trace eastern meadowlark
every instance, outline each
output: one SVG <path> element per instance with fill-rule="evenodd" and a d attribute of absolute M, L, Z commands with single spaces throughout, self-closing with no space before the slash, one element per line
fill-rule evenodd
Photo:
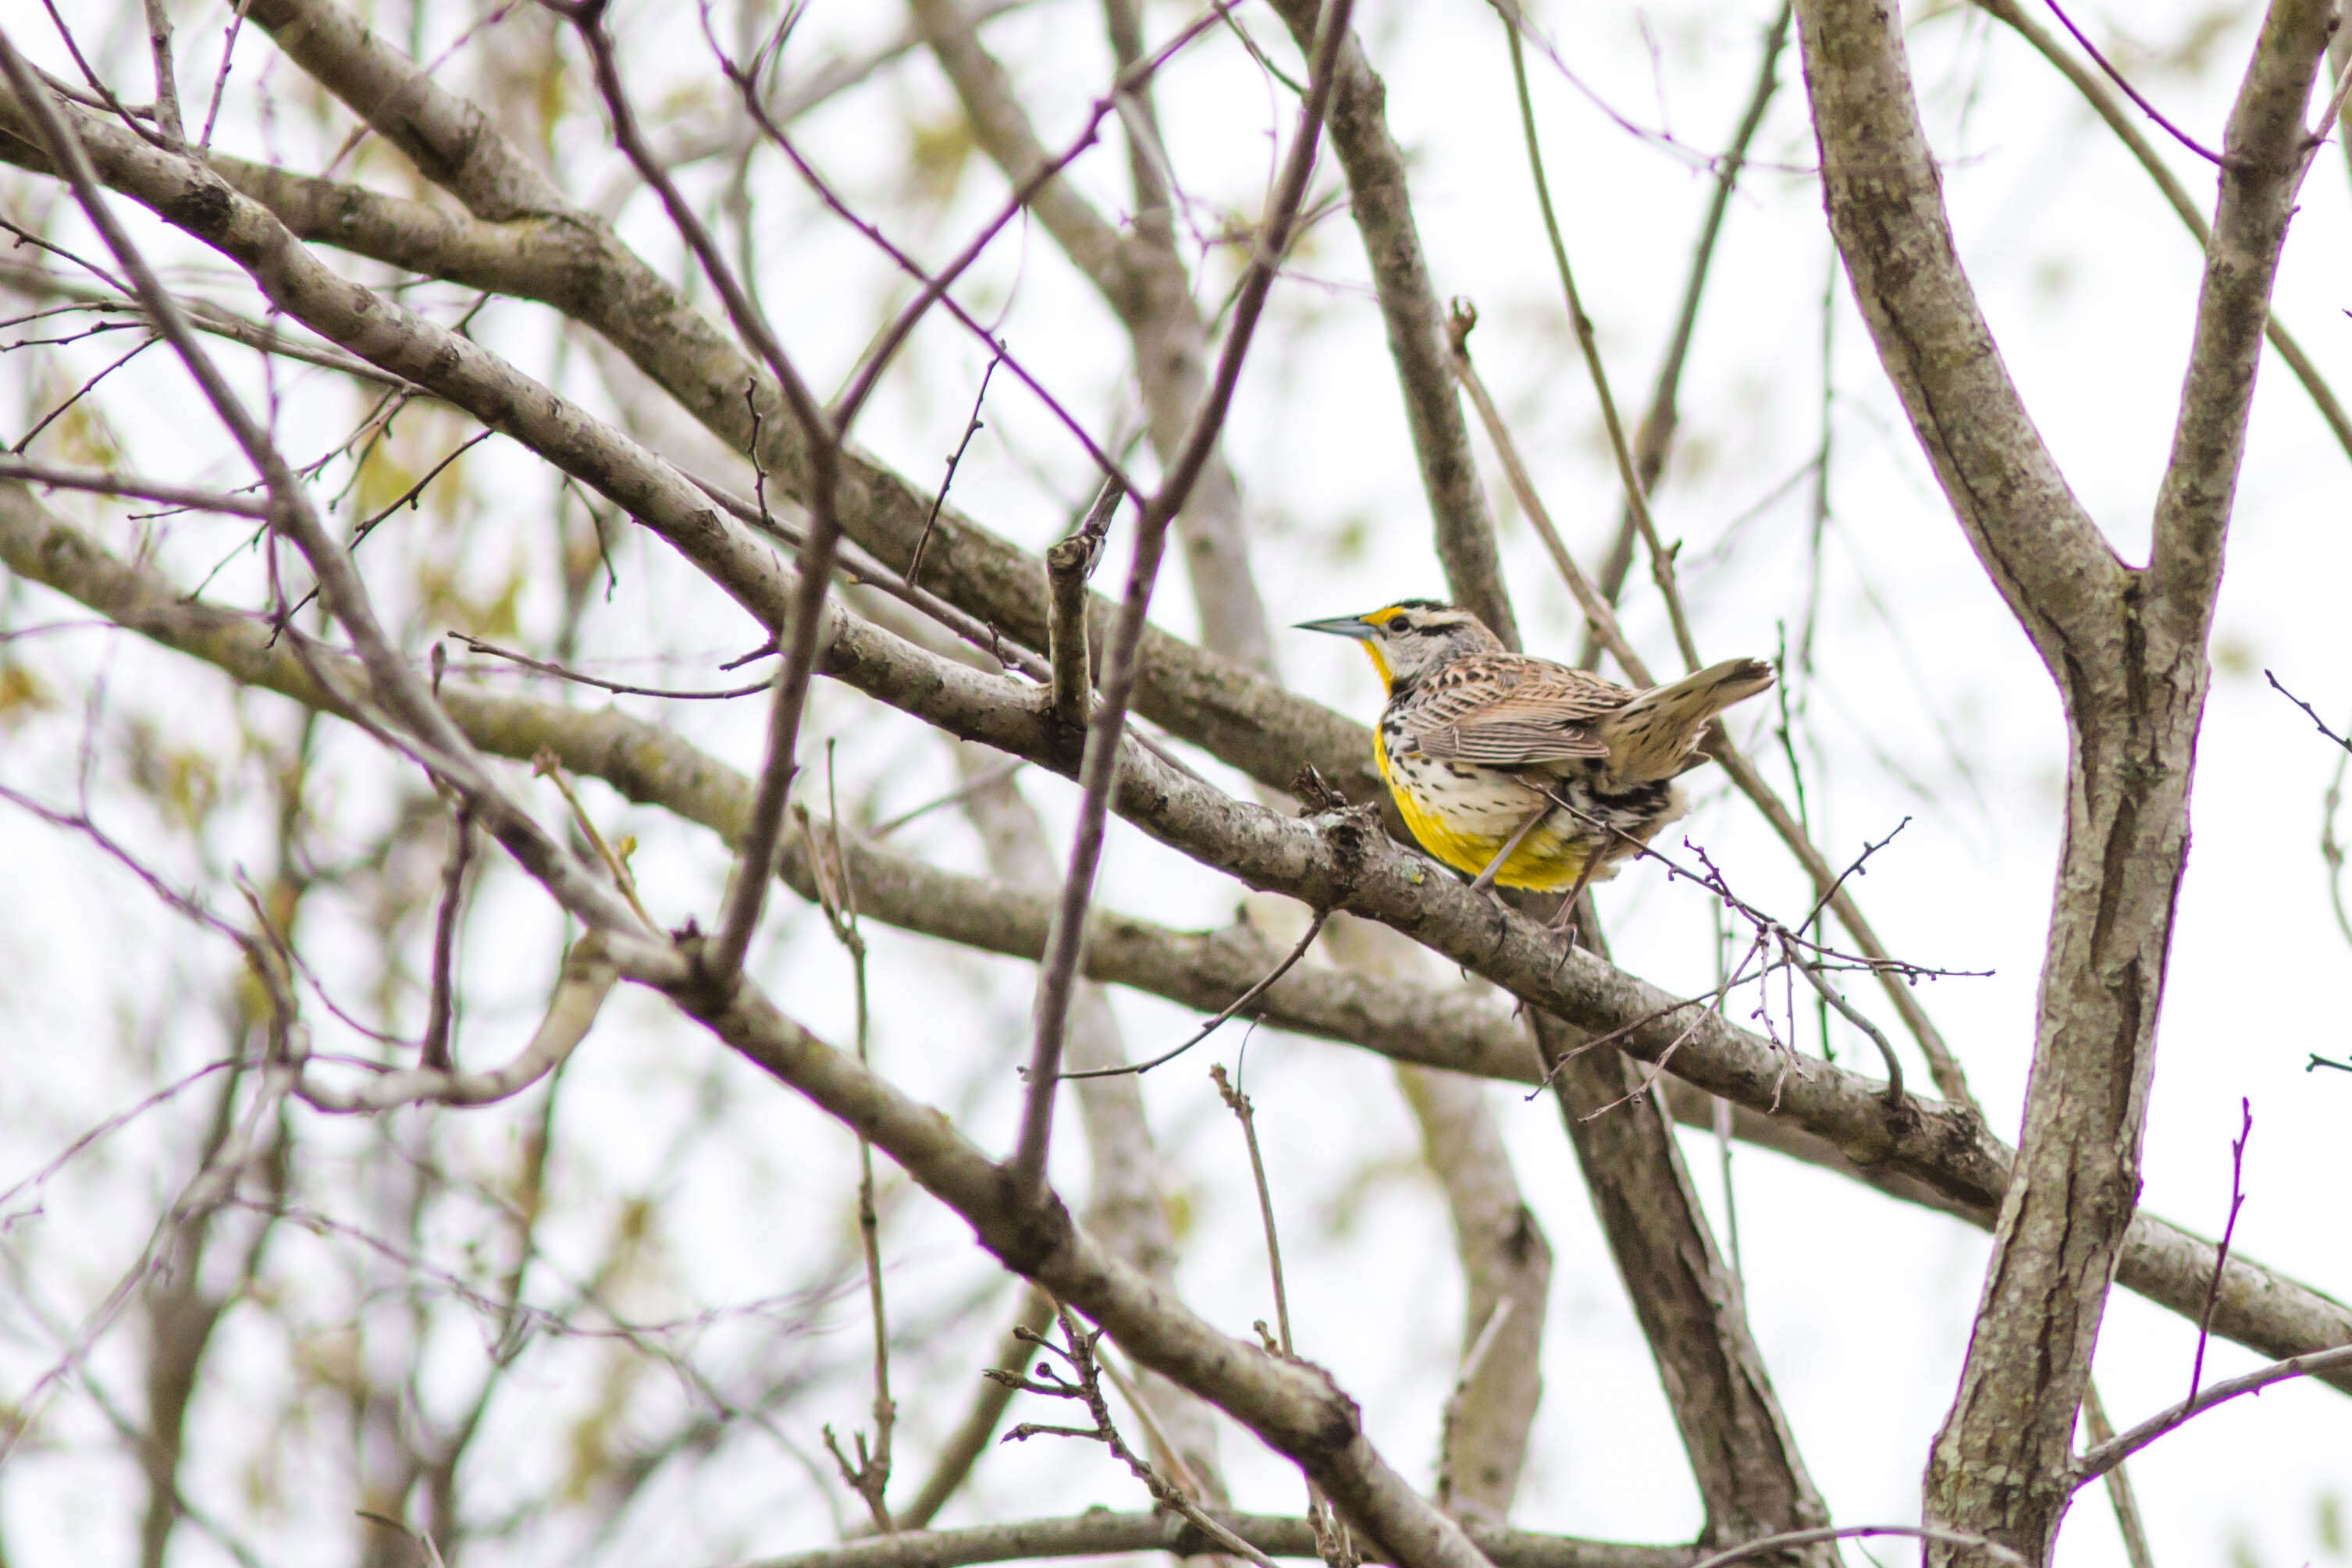
<path fill-rule="evenodd" d="M 1570 903 L 1592 881 L 1603 880 L 1686 807 L 1675 776 L 1698 764 L 1697 746 L 1717 713 L 1772 685 L 1773 668 L 1758 659 L 1729 660 L 1664 686 L 1638 692 L 1568 665 L 1508 652 L 1488 628 L 1466 611 L 1428 600 L 1407 600 L 1362 614 L 1302 623 L 1300 628 L 1346 636 L 1361 642 L 1389 691 L 1374 748 L 1380 770 L 1414 838 L 1442 862 L 1475 878 L 1473 885 L 1571 892 Z"/>

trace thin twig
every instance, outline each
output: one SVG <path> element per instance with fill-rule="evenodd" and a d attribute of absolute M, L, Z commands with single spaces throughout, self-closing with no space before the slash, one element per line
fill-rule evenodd
<path fill-rule="evenodd" d="M 808 525 L 782 666 L 776 674 L 765 754 L 733 881 L 728 892 L 719 930 L 698 951 L 698 963 L 707 982 L 723 991 L 737 981 L 772 880 L 787 800 L 797 768 L 796 749 L 799 728 L 826 617 L 825 606 L 840 532 L 835 505 L 841 447 L 860 400 L 853 395 L 831 417 L 820 407 L 702 223 L 643 137 L 624 88 L 611 37 L 603 25 L 608 0 L 579 0 L 578 5 L 554 6 L 572 18 L 593 63 L 596 80 L 622 152 L 657 196 L 725 306 L 731 327 L 767 366 L 809 449 Z"/>
<path fill-rule="evenodd" d="M 182 124 L 177 87 L 172 51 L 173 30 L 164 0 L 142 0 L 155 82 L 154 106 L 157 127 L 168 143 L 175 149 L 184 145 L 184 131 Z"/>
<path fill-rule="evenodd" d="M 171 151 L 171 145 L 157 131 L 142 122 L 155 117 L 152 107 L 143 110 L 126 107 L 95 71 L 83 54 L 70 27 L 59 12 L 55 0 L 42 0 L 45 7 L 68 51 L 98 99 L 135 133 L 152 145 Z M 65 84 L 43 75 L 43 79 L 64 95 L 88 102 Z"/>
<path fill-rule="evenodd" d="M 236 0 L 225 33 L 220 61 L 209 97 L 206 112 L 197 145 L 197 152 L 200 157 L 208 152 L 233 62 L 235 47 L 251 0 Z"/>
<path fill-rule="evenodd" d="M 2217 1308 L 2235 1225 L 2245 1197 L 2242 1187 L 2242 1160 L 2252 1128 L 2251 1101 L 2242 1097 L 2242 1129 L 2231 1144 L 2231 1197 L 2224 1228 L 2217 1247 L 2215 1265 L 2200 1316 L 2190 1383 L 2185 1405 L 2193 1405 L 2196 1401 L 2213 1316 Z"/>
<path fill-rule="evenodd" d="M 763 680 L 736 687 L 719 689 L 683 689 L 647 687 L 609 681 L 499 646 L 473 635 L 452 630 L 444 633 L 445 638 L 462 643 L 468 650 L 569 682 L 616 694 L 677 700 L 728 700 L 755 695 L 770 689 L 772 681 Z"/>
<path fill-rule="evenodd" d="M 941 1446 L 932 1470 L 912 1500 L 896 1512 L 902 1532 L 924 1530 L 970 1474 L 978 1458 L 986 1451 L 1014 1389 L 992 1377 L 984 1376 L 965 1417 Z M 1019 1375 L 1031 1360 L 1030 1343 L 1054 1320 L 1054 1302 L 1050 1297 L 1033 1287 L 1024 1285 L 1020 1312 L 1001 1343 L 992 1370 Z"/>
<path fill-rule="evenodd" d="M 965 430 L 955 449 L 947 459 L 942 481 L 933 498 L 922 531 L 910 556 L 905 578 L 909 586 L 919 585 L 921 568 L 940 511 L 950 491 L 958 468 L 971 442 L 984 426 L 981 415 L 993 371 L 1004 359 L 1004 350 L 999 343 L 982 373 Z"/>
<path fill-rule="evenodd" d="M 1262 1218 L 1276 1309 L 1280 1348 L 1285 1356 L 1296 1355 L 1286 1299 L 1286 1291 L 1279 1249 L 1278 1235 L 1270 1196 L 1270 1189 L 1255 1126 L 1253 1106 L 1248 1097 L 1235 1088 L 1222 1063 L 1213 1065 L 1209 1072 L 1224 1102 L 1234 1113 L 1244 1131 Z"/>
<path fill-rule="evenodd" d="M 1020 182 L 992 218 L 941 272 L 931 275 L 844 200 L 769 115 L 751 74 L 722 55 L 722 70 L 735 82 L 751 117 L 829 209 L 885 251 L 898 267 L 923 285 L 916 297 L 884 332 L 836 407 L 852 411 L 862 402 L 922 313 L 934 304 L 942 305 L 958 322 L 981 338 L 1013 373 L 1074 435 L 1104 474 L 1117 477 L 1139 497 L 1119 465 L 988 327 L 972 317 L 948 290 L 1052 176 L 1095 142 L 1102 120 L 1113 111 L 1110 99 L 1101 99 L 1082 132 L 1064 153 Z M 1146 65 L 1156 66 L 1195 33 L 1188 32 Z"/>
<path fill-rule="evenodd" d="M 269 515 L 268 503 L 245 497 L 181 486 L 136 476 L 71 468 L 11 456 L 0 457 L 0 479 L 43 485 L 59 488 L 154 501 L 172 506 L 263 519 Z"/>
<path fill-rule="evenodd" d="M 2119 1462 L 2106 1472 L 2105 1480 L 2110 1501 L 2126 1550 L 2129 1568 L 2155 1568 L 2152 1550 L 2126 1468 Z M 2115 1437 L 2095 1380 L 2086 1380 L 2083 1413 L 2087 1434 L 2094 1450 Z"/>
<path fill-rule="evenodd" d="M 1591 321 L 1583 309 L 1544 171 L 1519 31 L 1507 10 L 1504 16 L 1529 164 L 1542 215 L 1573 329 L 1603 417 L 1628 507 L 1651 556 L 1654 575 L 1666 603 L 1676 643 L 1687 671 L 1696 672 L 1701 664 L 1688 621 L 1674 586 L 1672 556 L 1660 540 L 1609 383 Z"/>
<path fill-rule="evenodd" d="M 640 902 L 625 854 L 615 851 L 605 840 L 568 781 L 557 755 L 551 748 L 542 748 L 533 758 L 534 772 L 551 780 L 567 805 L 575 822 L 639 919 L 651 928 L 656 925 Z M 625 841 L 633 848 L 634 839 Z"/>
<path fill-rule="evenodd" d="M 1179 1045 L 1159 1056 L 1139 1063 L 1062 1073 L 1065 1082 L 1142 1074 L 1184 1054 L 1235 1016 L 1255 1004 L 1302 958 L 1321 932 L 1329 916 L 1329 911 L 1317 911 L 1304 934 L 1281 960 L 1254 985 Z"/>
<path fill-rule="evenodd" d="M 855 1467 L 843 1456 L 828 1426 L 823 1436 L 845 1479 L 865 1501 L 877 1529 L 889 1535 L 898 1529 L 885 1498 L 891 1471 L 897 1407 L 890 1393 L 888 1340 L 871 1142 L 861 1130 L 858 1134 L 859 1169 L 857 1220 L 866 1270 L 872 1332 L 875 1437 L 870 1451 L 863 1432 L 854 1435 L 858 1458 Z M 842 844 L 833 747 L 828 743 L 826 758 L 830 821 L 829 843 L 818 844 L 803 814 L 803 831 L 809 839 L 820 904 L 831 931 L 852 962 L 856 1015 L 856 1048 L 860 1067 L 869 1067 L 870 1019 L 866 946 L 858 926 L 856 893 Z"/>
<path fill-rule="evenodd" d="M 454 1066 L 450 1041 L 455 1012 L 454 972 L 458 924 L 472 850 L 473 810 L 469 803 L 460 800 L 452 815 L 451 841 L 444 870 L 441 900 L 436 913 L 427 1019 L 420 1049 L 420 1066 L 447 1071 Z"/>
<path fill-rule="evenodd" d="M 2255 1371 L 2207 1386 L 2193 1404 L 2176 1406 L 2079 1457 L 2074 1468 L 2074 1483 L 2079 1487 L 2192 1418 L 2229 1400 L 2297 1377 L 2326 1374 L 2352 1366 L 2352 1344 L 2281 1360 Z"/>
<path fill-rule="evenodd" d="M 1204 1511 L 1194 1499 L 1162 1477 L 1129 1448 L 1118 1431 L 1100 1385 L 1101 1371 L 1095 1346 L 1103 1331 L 1085 1332 L 1066 1307 L 1058 1307 L 1058 1319 L 1067 1345 L 1060 1347 L 1040 1334 L 1025 1333 L 1021 1336 L 1068 1364 L 1076 1375 L 1075 1381 L 1061 1375 L 1049 1363 L 1040 1363 L 1031 1377 L 996 1370 L 987 1374 L 992 1380 L 1019 1390 L 1081 1403 L 1095 1423 L 1092 1428 L 1024 1423 L 1006 1432 L 1003 1442 L 1024 1441 L 1031 1436 L 1057 1435 L 1101 1441 L 1145 1485 L 1157 1504 L 1184 1516 L 1226 1549 L 1264 1568 L 1275 1568 L 1270 1558 Z"/>
<path fill-rule="evenodd" d="M 2352 742 L 2331 729 L 2310 705 L 2284 687 L 2273 672 L 2266 668 L 2263 673 L 2270 685 L 2305 712 L 2323 736 L 2348 753 L 2352 753 Z"/>
<path fill-rule="evenodd" d="M 1080 770 L 1082 800 L 1067 872 L 1042 962 L 1027 1093 L 1013 1168 L 1014 1202 L 1034 1203 L 1043 1193 L 1061 1057 L 1086 921 L 1103 845 L 1110 795 L 1119 768 L 1120 740 L 1138 676 L 1142 635 L 1169 528 L 1209 459 L 1277 270 L 1294 235 L 1353 0 L 1324 0 L 1311 82 L 1263 231 L 1238 297 L 1216 372 L 1185 439 L 1166 468 L 1166 480 L 1139 521 L 1127 589 L 1104 657 L 1100 697 L 1090 725 Z"/>
<path fill-rule="evenodd" d="M 2088 38 L 2055 0 L 2045 0 L 2050 8 L 2068 32 L 2116 86 L 2147 116 L 2182 145 L 2215 166 L 2226 169 L 2230 164 L 2228 159 L 2207 149 L 2167 118 L 2138 92 L 2122 74 Z"/>
<path fill-rule="evenodd" d="M 1779 1552 L 1782 1549 L 1848 1539 L 1898 1537 L 1970 1548 L 2016 1568 L 2031 1568 L 2027 1559 L 2011 1549 L 1983 1537 L 1936 1528 L 1898 1525 L 1868 1525 L 1839 1528 L 1823 1527 L 1781 1532 L 1759 1538 L 1692 1563 L 1689 1568 L 1720 1568 Z"/>
<path fill-rule="evenodd" d="M 1894 960 L 1802 825 L 1731 740 L 1718 720 L 1705 748 L 1721 765 L 1811 876 L 1820 894 L 1881 977 L 1882 987 L 1921 1049 L 1940 1093 L 1954 1103 L 1975 1106 L 1962 1070 L 1902 977 L 1911 967 Z M 1655 684 L 1645 663 L 1625 639 L 1613 612 L 1574 560 L 1529 480 L 1515 443 L 1467 355 L 1467 336 L 1477 321 L 1475 310 L 1457 301 L 1452 329 L 1456 375 L 1478 412 L 1523 507 L 1585 614 L 1592 636 L 1611 653 L 1631 683 L 1644 686 Z"/>
<path fill-rule="evenodd" d="M 1815 967 L 1799 956 L 1786 929 L 1775 932 L 1780 937 L 1789 966 L 1801 974 L 1822 999 L 1865 1034 L 1879 1050 L 1889 1076 L 1883 1098 L 1891 1110 L 1901 1106 L 1904 1101 L 1903 1074 L 1897 1055 L 1883 1032 L 1853 1005 L 1818 972 Z"/>
<path fill-rule="evenodd" d="M 348 633 L 373 695 L 408 733 L 394 736 L 355 706 L 348 716 L 477 800 L 491 831 L 523 867 L 592 929 L 626 929 L 637 922 L 581 864 L 499 790 L 465 732 L 446 714 L 383 628 L 348 551 L 328 535 L 285 458 L 218 370 L 178 305 L 115 215 L 70 119 L 7 37 L 0 32 L 0 71 L 37 125 L 48 154 L 129 279 L 161 336 L 170 342 L 206 401 L 268 487 L 272 507 L 271 532 L 290 537 L 311 568 L 331 611 Z M 305 639 L 296 637 L 292 650 L 322 689 L 330 689 Z M 218 177 L 197 164 L 196 172 L 220 193 Z"/>

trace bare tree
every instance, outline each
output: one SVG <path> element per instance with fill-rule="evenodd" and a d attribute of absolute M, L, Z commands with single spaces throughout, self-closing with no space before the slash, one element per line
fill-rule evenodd
<path fill-rule="evenodd" d="M 2271 348 L 2294 375 L 2311 446 L 2352 458 L 2352 420 L 2273 305 L 2298 205 L 2345 194 L 2312 174 L 2351 89 L 2335 0 L 2281 0 L 2166 52 L 1995 0 L 1936 12 L 1804 0 L 1736 23 L 1695 7 L 1703 48 L 1519 6 L 1005 5 L 401 5 L 144 4 L 0 16 L 10 448 L 0 455 L 0 791 L 44 958 L 0 990 L 23 1013 L 0 1363 L 0 1553 L 29 1562 L 108 1508 L 144 1564 L 345 1553 L 371 1563 L 675 1556 L 869 1568 L 1152 1552 L 1433 1568 L 1838 1563 L 1846 1540 L 1907 1540 L 1932 1563 L 2050 1564 L 2076 1493 L 2104 1479 L 2133 1568 L 2165 1552 L 2124 1462 L 2215 1406 L 2283 1382 L 2352 1390 L 2352 1308 L 2234 1245 L 2256 1113 L 2243 1106 L 2218 1242 L 2140 1206 L 2157 1045 L 2189 861 L 2189 797 L 2224 636 L 2223 561 Z M 1630 862 L 1608 913 L 1466 885 L 1423 855 L 1388 803 L 1367 725 L 1284 681 L 1276 612 L 1353 590 L 1453 599 L 1518 649 L 1566 643 L 1638 686 L 1779 632 L 1778 706 L 1708 736 L 1701 811 Z M 1906 776 L 1874 721 L 1834 760 L 1837 490 L 1924 458 L 1919 534 L 1949 517 L 2057 693 L 2063 761 L 2030 1041 L 1934 1016 L 1979 974 L 1968 910 L 1888 871 L 1980 780 L 1947 727 L 1930 826 L 1829 827 L 1831 794 Z M 2204 258 L 2197 291 L 2146 288 L 2188 339 L 2145 547 L 2062 470 L 1995 339 L 1948 203 L 1979 93 L 2043 92 L 2144 171 Z M 1814 1376 L 1767 1370 L 1771 1328 L 1857 1288 L 1820 1278 L 1790 1309 L 1736 1145 L 1922 1235 L 1990 1233 L 1963 1351 L 1859 1389 L 1839 1423 L 1867 1429 L 1901 1386 L 1948 1409 L 1896 1514 L 1857 1511 Z M 1547 1416 L 1626 1432 L 1555 1299 L 1570 1166 L 1685 1463 L 1694 1527 L 1643 1544 L 1554 1529 Z M 1772 265 L 1747 208 L 1775 214 L 1830 275 L 1807 320 L 1821 362 L 1751 366 L 1756 398 L 1819 421 L 1732 464 L 1749 506 L 1685 551 L 1682 512 L 1725 510 L 1677 433 L 1739 425 L 1715 395 L 1705 304 Z M 2091 1379 L 2115 1285 L 2179 1322 L 2189 1390 L 2117 1436 Z M 1390 1060 L 1341 1093 L 1254 1075 L 1259 1026 Z M 1511 193 L 1467 204 L 1416 157 L 1431 115 L 1470 123 Z M 1681 170 L 1694 198 L 1612 214 L 1588 186 L 1595 166 Z M 1392 1162 L 1427 1196 L 1404 1248 L 1351 1239 Z M 1682 222 L 1677 266 L 1629 284 L 1607 241 Z M 1953 107 L 1911 57 L 1965 29 L 1976 74 Z M 1490 73 L 1445 99 L 1412 52 L 1460 47 Z M 1620 405 L 1609 367 L 1657 328 L 1647 404 Z M 1705 132 L 1669 122 L 1671 73 L 1710 83 Z M 1838 387 L 1844 319 L 1876 351 L 1868 391 Z M 2205 141 L 2163 95 L 2235 94 Z M 103 1503 L 19 1504 L 48 1475 Z M 2206 1379 L 2209 1340 L 2267 1360 Z M 2328 762 L 2273 708 L 2294 768 Z M 1167 1044 L 1156 998 L 1208 1017 Z M 1848 406 L 1890 416 L 1866 460 Z M 1391 60 L 1436 99 L 1390 101 Z M 105 1046 L 58 1020 L 113 1011 Z"/>

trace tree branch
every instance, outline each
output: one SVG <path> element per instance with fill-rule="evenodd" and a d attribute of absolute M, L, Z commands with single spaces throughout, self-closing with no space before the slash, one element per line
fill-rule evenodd
<path fill-rule="evenodd" d="M 1162 1513 L 1123 1514 L 1093 1510 L 1083 1515 L 898 1535 L 757 1561 L 746 1568 L 962 1568 L 969 1563 L 1164 1551 L 1182 1558 L 1213 1553 L 1215 1546 L 1207 1534 L 1180 1517 Z M 1685 1568 L 1694 1555 L 1688 1547 L 1622 1544 L 1507 1530 L 1470 1523 L 1462 1527 L 1496 1568 Z M 1213 1518 L 1271 1557 L 1319 1558 L 1312 1521 L 1301 1518 L 1218 1513 Z"/>
<path fill-rule="evenodd" d="M 601 940 L 593 932 L 575 942 L 564 959 L 560 978 L 544 1019 L 525 1048 L 508 1063 L 495 1069 L 464 1071 L 429 1066 L 387 1071 L 352 1090 L 332 1088 L 301 1077 L 292 1091 L 317 1110 L 333 1113 L 373 1113 L 404 1105 L 427 1103 L 471 1107 L 504 1101 L 548 1076 L 571 1055 L 591 1029 L 617 976 Z"/>
<path fill-rule="evenodd" d="M 2195 331 L 2170 453 L 2156 504 L 2150 574 L 2153 594 L 2179 622 L 2175 636 L 2202 643 L 2220 582 L 2224 539 L 2241 465 L 2273 282 L 2301 181 L 2320 144 L 2304 127 L 2312 86 L 2338 18 L 2328 0 L 2283 0 L 2270 7 L 2225 133 L 2226 159 L 2198 305 Z"/>
<path fill-rule="evenodd" d="M 1666 1085 L 1681 1122 L 1710 1125 L 1702 1092 L 1733 1099 L 1737 1135 L 1990 1228 L 2016 1155 L 1972 1119 L 1915 1102 L 1900 1114 L 1885 1108 L 1874 1082 L 1782 1051 L 1709 1014 L 1685 1034 L 1690 1008 L 1580 953 L 1560 963 L 1547 946 L 1521 971 L 1509 950 L 1496 954 L 1496 979 L 1526 974 L 1538 999 L 1595 1035 L 1621 1030 L 1636 1054 L 1674 1047 L 1671 1066 L 1690 1086 Z M 216 665 L 235 678 L 341 716 L 358 679 L 331 654 L 318 661 L 334 685 L 324 690 L 258 621 L 191 601 L 151 568 L 124 563 L 44 510 L 20 486 L 0 486 L 0 561 L 156 642 Z M 570 771 L 603 779 L 627 799 L 660 807 L 733 840 L 747 812 L 751 782 L 670 734 L 611 709 L 591 712 L 476 691 L 452 679 L 443 703 L 485 752 L 523 759 L 552 749 Z M 1302 965 L 1265 994 L 1264 1018 L 1273 1025 L 1359 1044 L 1398 1060 L 1529 1084 L 1541 1076 L 1511 1013 L 1457 985 L 1431 988 Z M 1034 959 L 1043 951 L 1051 898 L 976 881 L 852 840 L 845 846 L 862 911 L 874 918 L 983 950 Z M 1276 953 L 1248 927 L 1198 936 L 1097 910 L 1089 920 L 1087 973 L 1214 1010 L 1262 976 Z M 2231 1251 L 2213 1319 L 2213 1333 L 2275 1357 L 2352 1342 L 2352 1309 Z M 2202 1311 L 2217 1262 L 2213 1243 L 2143 1213 L 2134 1217 L 2118 1260 L 2118 1281 L 2193 1322 Z M 1465 949 L 1484 956 L 1497 936 L 1492 903 L 1472 899 Z M 782 873 L 814 902 L 814 873 L 788 843 Z M 1280 832 L 1271 853 L 1283 858 L 1302 840 Z M 1280 889 L 1297 897 L 1318 885 L 1301 876 Z M 1422 874 L 1409 862 L 1396 869 L 1411 887 Z M 1262 826 L 1283 821 L 1234 804 Z M 1309 829 L 1301 862 L 1318 852 Z M 1533 980 L 1576 981 L 1547 991 Z M 2329 1378 L 2352 1392 L 2352 1374 Z"/>
<path fill-rule="evenodd" d="M 1753 1535 L 1826 1525 L 1829 1512 L 1811 1480 L 1747 1324 L 1742 1292 L 1722 1260 L 1699 1206 L 1670 1124 L 1647 1089 L 1648 1074 L 1608 1045 L 1587 1046 L 1540 1013 L 1533 1020 L 1535 1039 L 1600 1222 L 1652 1352 L 1707 1514 L 1702 1544 L 1717 1545 Z M 1801 1553 L 1799 1561 L 1825 1567 L 1836 1562 L 1833 1551 Z"/>
<path fill-rule="evenodd" d="M 1959 261 L 1941 197 L 1941 180 L 1918 119 L 1899 30 L 1874 0 L 1802 0 L 1800 28 L 1831 225 L 1881 359 L 1949 502 L 1987 570 L 2056 680 L 2069 681 L 2067 644 L 2110 611 L 2123 591 L 2126 570 L 2071 492 L 2010 380 Z"/>
<path fill-rule="evenodd" d="M 975 1228 L 981 1244 L 1012 1268 L 1100 1324 L 1131 1356 L 1218 1406 L 1293 1460 L 1404 1568 L 1486 1568 L 1486 1561 L 1454 1522 L 1431 1506 L 1383 1460 L 1363 1434 L 1357 1406 L 1318 1367 L 1281 1359 L 1217 1331 L 1076 1226 L 1051 1187 L 1032 1187 L 958 1135 L 944 1115 L 907 1097 L 803 1030 L 746 984 L 717 1009 L 683 963 L 635 949 L 622 960 L 630 977 L 660 988 L 731 1048 L 868 1138 Z"/>
<path fill-rule="evenodd" d="M 2210 228 L 2203 214 L 2135 120 L 2119 106 L 2104 80 L 2071 55 L 2015 0 L 1975 0 L 1980 8 L 2016 32 L 2027 44 L 2065 77 L 2143 169 L 2202 250 L 2209 245 Z M 2352 457 L 2352 419 L 2305 350 L 2273 312 L 2266 318 L 2265 330 L 2270 341 L 2304 387 L 2314 406 L 2348 457 Z M 2338 29 L 2335 47 L 2352 45 L 2346 30 Z"/>

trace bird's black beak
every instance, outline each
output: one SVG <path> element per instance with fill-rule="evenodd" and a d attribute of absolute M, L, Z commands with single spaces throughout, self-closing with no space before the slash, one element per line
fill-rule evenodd
<path fill-rule="evenodd" d="M 1369 641 L 1377 635 L 1379 629 L 1360 616 L 1351 615 L 1297 623 L 1293 628 L 1338 635 L 1361 641 Z"/>

